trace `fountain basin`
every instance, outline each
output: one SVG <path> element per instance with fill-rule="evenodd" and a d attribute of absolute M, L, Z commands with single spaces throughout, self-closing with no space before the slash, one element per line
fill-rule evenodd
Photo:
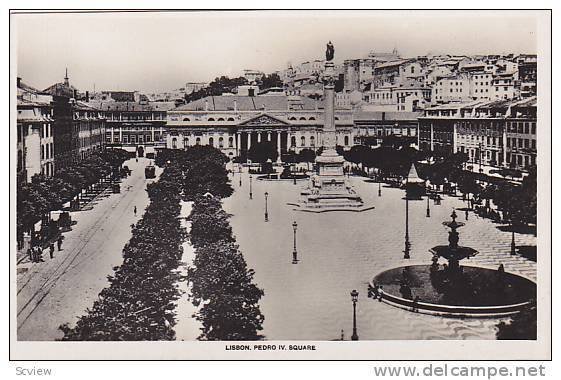
<path fill-rule="evenodd" d="M 519 275 L 493 269 L 471 266 L 462 266 L 460 273 L 447 273 L 442 269 L 437 271 L 431 270 L 431 265 L 414 265 L 399 267 L 387 270 L 376 275 L 371 282 L 370 286 L 383 285 L 383 301 L 398 307 L 430 314 L 461 317 L 494 317 L 511 315 L 518 312 L 533 299 L 536 300 L 536 283 Z M 407 283 L 410 291 L 403 287 L 402 283 Z M 416 297 L 419 297 L 417 302 L 413 302 Z"/>

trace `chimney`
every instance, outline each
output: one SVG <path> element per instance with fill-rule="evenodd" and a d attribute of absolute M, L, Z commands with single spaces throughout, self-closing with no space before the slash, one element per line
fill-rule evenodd
<path fill-rule="evenodd" d="M 89 102 L 89 91 L 86 91 L 85 94 L 85 102 Z"/>
<path fill-rule="evenodd" d="M 20 88 L 21 86 L 21 77 L 17 77 L 17 87 Z"/>

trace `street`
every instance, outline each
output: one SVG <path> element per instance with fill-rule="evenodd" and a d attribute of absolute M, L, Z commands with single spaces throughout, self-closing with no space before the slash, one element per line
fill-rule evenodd
<path fill-rule="evenodd" d="M 63 234 L 64 239 L 61 251 L 55 250 L 53 259 L 49 258 L 48 249 L 43 254 L 44 262 L 34 263 L 23 263 L 18 265 L 17 288 L 17 340 L 42 340 L 50 341 L 62 338 L 63 334 L 58 328 L 63 323 L 74 324 L 79 316 L 83 315 L 86 309 L 92 305 L 101 290 L 109 285 L 107 276 L 113 274 L 113 267 L 122 264 L 122 249 L 131 237 L 131 225 L 140 219 L 149 203 L 148 193 L 145 191 L 147 182 L 156 181 L 161 171 L 158 167 L 155 180 L 144 179 L 144 168 L 151 161 L 145 158 L 139 158 L 137 163 L 134 158 L 124 163 L 132 170 L 132 174 L 121 182 L 121 194 L 102 193 L 94 202 L 93 208 L 71 213 L 72 220 L 78 222 L 72 226 L 72 231 Z M 136 217 L 133 211 L 135 205 L 137 209 Z"/>

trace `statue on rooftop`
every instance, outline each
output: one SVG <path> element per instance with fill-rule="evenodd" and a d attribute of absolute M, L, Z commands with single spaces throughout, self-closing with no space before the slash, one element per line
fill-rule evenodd
<path fill-rule="evenodd" d="M 331 41 L 329 41 L 327 45 L 326 52 L 326 60 L 328 61 L 332 61 L 334 57 L 334 47 Z"/>

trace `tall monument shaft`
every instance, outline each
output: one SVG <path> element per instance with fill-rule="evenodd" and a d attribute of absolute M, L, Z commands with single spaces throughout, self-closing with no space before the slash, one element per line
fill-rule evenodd
<path fill-rule="evenodd" d="M 324 126 L 323 130 L 324 138 L 324 148 L 328 150 L 336 148 L 336 133 L 334 109 L 335 107 L 334 74 L 334 66 L 333 62 L 329 61 L 325 63 L 324 82 Z"/>

